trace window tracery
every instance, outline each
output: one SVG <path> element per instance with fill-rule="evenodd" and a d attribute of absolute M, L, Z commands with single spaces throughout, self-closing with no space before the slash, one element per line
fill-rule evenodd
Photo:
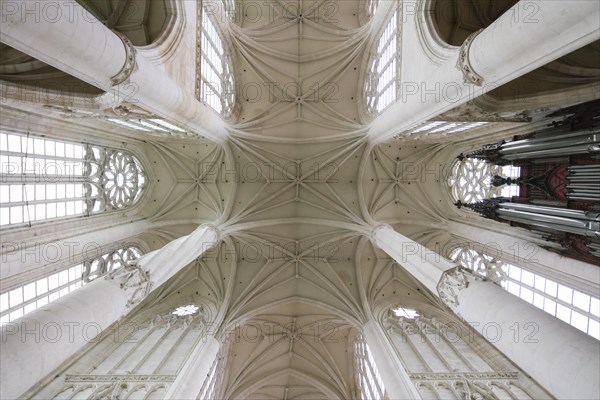
<path fill-rule="evenodd" d="M 398 80 L 400 64 L 398 61 L 399 53 L 399 41 L 400 27 L 398 15 L 398 9 L 395 9 L 387 23 L 377 39 L 377 46 L 371 57 L 368 65 L 367 76 L 365 84 L 365 93 L 367 112 L 373 115 L 380 113 L 396 100 L 398 93 Z M 378 3 L 377 1 L 372 1 L 369 6 L 373 8 L 373 14 Z"/>
<path fill-rule="evenodd" d="M 464 158 L 457 161 L 452 167 L 447 181 L 454 201 L 470 204 L 497 197 L 506 197 L 517 196 L 519 192 L 518 186 L 511 185 L 493 186 L 492 182 L 495 175 L 506 177 L 515 178 L 519 177 L 521 168 L 512 166 L 498 166 L 476 158 Z"/>
<path fill-rule="evenodd" d="M 172 314 L 179 316 L 183 316 L 192 315 L 198 312 L 199 308 L 199 307 L 192 304 L 188 305 L 179 307 L 172 312 Z"/>
<path fill-rule="evenodd" d="M 417 310 L 403 307 L 397 307 L 389 310 L 383 322 L 391 341 L 415 386 L 423 398 L 452 399 L 503 399 L 508 398 L 531 399 L 543 397 L 543 391 L 523 379 L 518 372 L 510 370 L 498 363 L 497 357 L 487 358 L 478 345 L 473 346 L 474 338 L 466 327 L 457 322 L 443 319 L 442 315 L 434 315 Z"/>
<path fill-rule="evenodd" d="M 199 34 L 198 58 L 200 62 L 199 69 L 199 75 L 197 85 L 197 97 L 223 116 L 229 116 L 233 109 L 235 102 L 235 82 L 233 68 L 230 56 L 226 50 L 220 32 L 213 22 L 211 14 L 206 8 L 200 7 L 202 24 Z M 226 2 L 228 7 L 232 6 L 233 2 Z"/>
<path fill-rule="evenodd" d="M 128 246 L 99 256 L 92 260 L 68 268 L 4 293 L 0 294 L 0 324 L 10 322 L 51 302 L 63 296 L 112 271 L 122 267 L 131 261 L 138 259 L 143 254 L 137 246 Z"/>
<path fill-rule="evenodd" d="M 600 299 L 593 297 L 567 286 L 540 275 L 501 260 L 491 255 L 468 248 L 461 247 L 454 250 L 451 255 L 452 260 L 493 281 L 512 294 L 558 318 L 595 338 L 600 340 Z"/>
<path fill-rule="evenodd" d="M 0 132 L 0 162 L 2 166 L 0 188 L 0 225 L 22 225 L 57 218 L 76 216 L 86 216 L 103 212 L 126 209 L 134 205 L 141 198 L 146 178 L 139 160 L 131 154 L 122 150 L 88 144 L 73 143 L 45 138 L 4 132 Z"/>
<path fill-rule="evenodd" d="M 38 386 L 35 398 L 92 400 L 105 399 L 144 399 L 153 400 L 164 399 L 174 384 L 177 376 L 183 369 L 186 362 L 203 339 L 207 331 L 200 315 L 176 316 L 159 306 L 145 311 L 140 319 L 140 314 L 130 316 L 122 321 L 120 327 L 94 340 L 94 350 L 86 352 L 65 367 L 47 384 Z"/>
<path fill-rule="evenodd" d="M 402 307 L 398 307 L 392 310 L 397 317 L 411 320 L 419 317 L 421 315 L 416 310 L 412 308 Z"/>
<path fill-rule="evenodd" d="M 360 392 L 360 398 L 364 400 L 377 399 L 388 399 L 383 382 L 367 344 L 363 336 L 359 334 L 354 343 L 355 374 Z"/>

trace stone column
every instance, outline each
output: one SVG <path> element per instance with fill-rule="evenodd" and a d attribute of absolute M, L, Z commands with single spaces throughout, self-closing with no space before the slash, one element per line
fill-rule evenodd
<path fill-rule="evenodd" d="M 498 258 L 515 264 L 519 264 L 533 272 L 544 275 L 548 278 L 560 281 L 568 278 L 572 287 L 589 294 L 596 294 L 598 282 L 600 282 L 600 268 L 595 265 L 568 258 L 540 247 L 540 241 L 535 238 L 528 239 L 529 231 L 523 234 L 505 231 L 506 226 L 496 227 L 501 224 L 490 220 L 481 222 L 488 225 L 488 229 L 478 226 L 475 222 L 449 221 L 446 229 L 451 233 L 465 239 L 464 247 L 473 244 L 481 244 L 482 249 Z M 494 227 L 489 227 L 490 223 Z"/>
<path fill-rule="evenodd" d="M 58 239 L 48 243 L 39 244 L 32 240 L 13 241 L 3 240 L 4 249 L 1 255 L 0 279 L 4 287 L 11 286 L 14 281 L 16 285 L 21 286 L 23 278 L 28 281 L 34 280 L 38 273 L 45 273 L 41 277 L 84 261 L 87 256 L 104 254 L 105 250 L 117 243 L 129 246 L 128 239 L 153 228 L 154 224 L 146 220 L 132 222 L 108 227 L 103 229 L 99 228 L 91 232 Z"/>
<path fill-rule="evenodd" d="M 175 380 L 165 398 L 165 400 L 195 399 L 198 396 L 218 354 L 220 347 L 220 343 L 211 334 L 207 334 L 196 346 Z"/>
<path fill-rule="evenodd" d="M 85 345 L 128 313 L 151 292 L 220 241 L 218 231 L 212 226 L 202 225 L 193 232 L 168 244 L 161 249 L 147 254 L 140 258 L 135 265 L 121 267 L 71 293 L 30 313 L 25 316 L 3 326 L 1 331 L 0 358 L 2 365 L 0 372 L 2 383 L 0 391 L 0 398 L 5 399 L 17 398 L 72 356 Z"/>
<path fill-rule="evenodd" d="M 506 291 L 497 285 L 477 277 L 464 268 L 456 266 L 413 241 L 396 232 L 389 225 L 379 225 L 372 230 L 372 240 L 433 293 L 438 295 L 444 303 L 480 333 L 524 371 L 535 379 L 554 396 L 561 399 L 598 399 L 600 392 L 600 383 L 597 378 L 600 367 L 600 346 L 595 339 Z"/>
<path fill-rule="evenodd" d="M 395 350 L 388 340 L 381 327 L 376 320 L 370 319 L 363 327 L 363 335 L 368 345 L 384 384 L 387 393 L 390 400 L 420 399 L 420 395 L 415 387 L 402 363 L 398 358 Z"/>
<path fill-rule="evenodd" d="M 600 39 L 600 9 L 595 0 L 580 0 L 575 8 L 571 2 L 559 1 L 519 2 L 484 30 L 475 33 L 465 40 L 462 46 L 451 51 L 446 61 L 436 64 L 424 56 L 421 49 L 410 48 L 406 46 L 415 46 L 415 42 L 403 43 L 405 53 L 411 53 L 411 59 L 403 62 L 404 75 L 400 77 L 404 92 L 396 102 L 374 120 L 370 127 L 369 138 L 375 142 L 384 141 L 420 122 L 425 121 L 460 105 L 588 44 Z M 414 25 L 414 17 L 407 16 L 406 29 Z"/>
<path fill-rule="evenodd" d="M 390 225 L 382 224 L 375 227 L 372 231 L 371 239 L 375 244 L 389 255 L 400 265 L 418 280 L 433 293 L 437 293 L 437 285 L 445 271 L 452 269 L 455 265 L 436 253 L 397 232 Z"/>
<path fill-rule="evenodd" d="M 475 276 L 468 270 L 459 267 L 445 273 L 439 285 L 438 290 L 441 299 L 455 312 L 554 396 L 560 399 L 600 399 L 600 383 L 598 376 L 600 369 L 600 346 L 597 340 L 530 304 L 511 294 L 495 284 Z"/>
<path fill-rule="evenodd" d="M 0 0 L 1 19 L 0 30 L 2 42 L 58 69 L 113 94 L 116 106 L 121 102 L 139 103 L 142 107 L 186 128 L 199 133 L 221 144 L 226 138 L 225 123 L 218 114 L 195 98 L 193 87 L 183 87 L 174 80 L 164 64 L 157 64 L 138 51 L 126 37 L 109 29 L 74 0 L 58 1 L 47 5 L 42 2 L 16 2 Z"/>

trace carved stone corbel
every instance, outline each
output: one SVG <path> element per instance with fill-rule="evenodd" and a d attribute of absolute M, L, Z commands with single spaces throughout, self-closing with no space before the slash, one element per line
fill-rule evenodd
<path fill-rule="evenodd" d="M 466 40 L 465 40 L 460 49 L 457 67 L 463 74 L 464 79 L 465 83 L 472 83 L 478 86 L 483 86 L 484 80 L 482 76 L 475 72 L 471 64 L 469 55 L 471 46 L 474 40 L 483 30 L 483 28 L 471 34 Z"/>
<path fill-rule="evenodd" d="M 149 272 L 144 270 L 140 265 L 136 263 L 127 264 L 120 268 L 113 270 L 105 276 L 105 280 L 115 280 L 119 285 L 119 287 L 130 294 L 129 298 L 126 305 L 129 308 L 133 307 L 140 303 L 149 293 L 152 287 L 152 283 Z"/>
<path fill-rule="evenodd" d="M 447 305 L 452 308 L 456 308 L 459 304 L 458 299 L 458 294 L 469 286 L 469 283 L 476 280 L 482 280 L 482 277 L 474 275 L 471 271 L 462 267 L 458 267 L 447 271 L 443 274 L 437 286 L 437 289 L 441 300 Z"/>
<path fill-rule="evenodd" d="M 124 34 L 115 31 L 114 33 L 122 40 L 125 50 L 126 56 L 124 64 L 120 71 L 112 77 L 110 78 L 112 86 L 116 86 L 128 80 L 132 73 L 137 69 L 136 56 L 136 51 L 135 47 L 129 39 Z"/>

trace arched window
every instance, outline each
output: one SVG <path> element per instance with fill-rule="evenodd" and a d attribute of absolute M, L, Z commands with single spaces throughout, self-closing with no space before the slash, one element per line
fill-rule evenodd
<path fill-rule="evenodd" d="M 146 180 L 141 166 L 136 157 L 126 151 L 87 144 L 73 143 L 34 136 L 0 132 L 0 162 L 2 166 L 0 188 L 0 225 L 23 225 L 57 218 L 75 216 L 85 216 L 108 211 L 125 209 L 135 204 L 141 196 Z"/>
<path fill-rule="evenodd" d="M 172 309 L 166 309 L 164 302 L 157 302 L 149 309 L 144 309 L 126 316 L 119 323 L 119 329 L 109 329 L 106 335 L 99 335 L 93 338 L 94 350 L 83 353 L 72 362 L 62 366 L 60 373 L 55 374 L 47 384 L 37 386 L 32 397 L 43 399 L 75 399 L 80 400 L 117 399 L 140 399 L 154 400 L 166 398 L 178 375 L 182 373 L 187 361 L 194 357 L 199 346 L 205 343 L 205 336 L 210 332 L 201 312 L 184 315 L 173 314 Z M 203 380 L 204 376 L 197 375 L 192 378 Z M 186 399 L 194 398 L 188 395 Z M 201 397 L 205 400 L 210 397 Z"/>
<path fill-rule="evenodd" d="M 383 321 L 384 329 L 409 376 L 423 399 L 526 399 L 547 398 L 546 394 L 529 382 L 527 378 L 516 372 L 507 364 L 491 349 L 486 350 L 468 327 L 457 320 L 453 320 L 442 312 L 427 310 L 419 310 L 402 306 L 389 309 Z M 486 371 L 481 377 L 476 372 Z M 500 387 L 499 391 L 494 390 L 494 386 Z"/>
<path fill-rule="evenodd" d="M 472 249 L 460 247 L 454 250 L 451 256 L 452 260 L 491 280 L 513 294 L 597 339 L 600 339 L 600 300 L 567 286 L 525 269 L 503 261 L 490 255 Z"/>
<path fill-rule="evenodd" d="M 364 10 L 365 16 L 367 20 L 371 19 L 374 15 L 379 5 L 380 1 L 381 0 L 367 0 L 365 6 L 364 4 L 365 9 Z"/>
<path fill-rule="evenodd" d="M 368 65 L 368 70 L 365 85 L 365 94 L 367 111 L 373 115 L 378 114 L 394 102 L 395 102 L 398 94 L 398 80 L 400 64 L 398 60 L 399 50 L 399 39 L 400 27 L 397 8 L 395 9 L 384 28 L 377 39 L 377 47 L 372 51 L 371 58 Z M 377 2 L 373 1 L 371 4 L 376 6 Z"/>
<path fill-rule="evenodd" d="M 360 398 L 363 400 L 368 400 L 375 399 L 379 400 L 383 399 L 387 399 L 387 394 L 382 380 L 368 346 L 364 338 L 360 334 L 356 339 L 354 344 L 355 373 L 360 393 Z"/>
<path fill-rule="evenodd" d="M 520 174 L 520 168 L 512 166 L 498 166 L 476 158 L 465 158 L 457 161 L 453 166 L 447 182 L 450 187 L 454 201 L 469 204 L 496 197 L 506 197 L 517 196 L 519 192 L 518 186 L 512 185 L 493 186 L 492 182 L 495 175 L 510 178 L 518 178 Z"/>
<path fill-rule="evenodd" d="M 232 112 L 235 101 L 235 85 L 233 69 L 230 55 L 226 51 L 219 31 L 213 21 L 213 14 L 206 8 L 202 8 L 202 27 L 200 33 L 199 55 L 200 61 L 197 94 L 198 98 L 223 116 L 227 116 Z"/>
<path fill-rule="evenodd" d="M 0 294 L 0 324 L 10 322 L 79 288 L 97 278 L 115 269 L 123 267 L 130 261 L 138 259 L 142 254 L 141 250 L 134 246 L 129 246 L 102 255 L 94 259 L 55 273 L 4 293 Z"/>

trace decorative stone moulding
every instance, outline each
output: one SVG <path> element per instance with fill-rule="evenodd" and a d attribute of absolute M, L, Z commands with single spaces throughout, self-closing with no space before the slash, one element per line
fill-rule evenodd
<path fill-rule="evenodd" d="M 469 380 L 484 380 L 507 379 L 519 379 L 518 372 L 508 372 L 501 371 L 497 372 L 445 372 L 441 373 L 431 372 L 413 373 L 409 374 L 411 379 L 420 380 L 461 380 L 465 378 Z"/>
<path fill-rule="evenodd" d="M 461 266 L 445 271 L 437 286 L 437 289 L 441 300 L 447 305 L 452 308 L 456 308 L 459 304 L 458 299 L 458 294 L 469 286 L 469 282 L 476 280 L 482 280 L 482 278 L 474 275 L 468 270 Z"/>
<path fill-rule="evenodd" d="M 114 270 L 105 276 L 105 279 L 117 281 L 121 289 L 131 294 L 127 302 L 127 307 L 132 308 L 141 302 L 149 293 L 152 287 L 152 282 L 149 272 L 144 270 L 138 263 L 132 263 Z"/>
<path fill-rule="evenodd" d="M 96 375 L 65 375 L 65 382 L 121 382 L 125 381 L 130 382 L 172 382 L 176 379 L 176 375 L 148 375 L 130 374 L 126 375 L 112 374 L 103 375 L 100 374 Z"/>
<path fill-rule="evenodd" d="M 370 237 L 369 237 L 372 243 L 374 243 L 379 247 L 381 247 L 379 243 L 378 244 L 376 235 L 378 230 L 385 229 L 389 229 L 393 230 L 393 229 L 390 224 L 381 223 L 372 228 L 370 233 Z"/>
<path fill-rule="evenodd" d="M 465 40 L 460 49 L 457 67 L 463 74 L 464 79 L 465 83 L 470 83 L 474 84 L 478 86 L 483 86 L 484 80 L 482 76 L 475 72 L 471 64 L 471 61 L 469 55 L 471 46 L 474 40 L 483 30 L 483 28 L 471 34 L 466 40 Z"/>
<path fill-rule="evenodd" d="M 132 73 L 137 69 L 136 56 L 136 51 L 135 47 L 129 39 L 123 34 L 115 31 L 114 33 L 122 40 L 125 49 L 126 55 L 125 61 L 123 66 L 119 72 L 111 78 L 111 82 L 112 86 L 116 86 L 125 82 L 129 79 Z"/>

